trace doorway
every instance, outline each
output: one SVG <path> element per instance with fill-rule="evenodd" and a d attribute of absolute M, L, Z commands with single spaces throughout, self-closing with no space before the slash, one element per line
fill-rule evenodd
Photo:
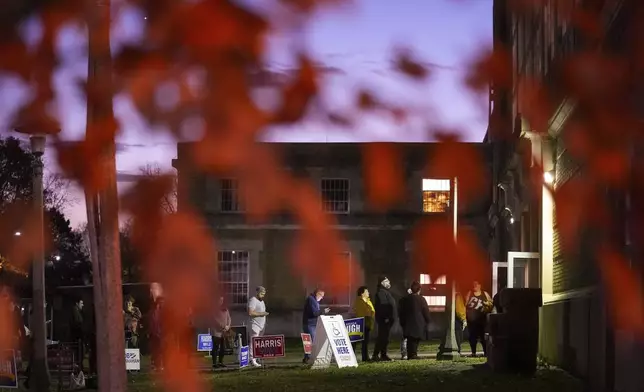
<path fill-rule="evenodd" d="M 506 287 L 511 288 L 539 288 L 539 272 L 540 254 L 536 252 L 508 252 L 507 262 L 493 262 L 492 281 L 492 296 L 496 295 L 500 290 Z"/>

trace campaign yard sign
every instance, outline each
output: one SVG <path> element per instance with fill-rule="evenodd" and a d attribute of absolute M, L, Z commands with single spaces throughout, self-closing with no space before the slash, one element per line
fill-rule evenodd
<path fill-rule="evenodd" d="M 244 368 L 248 366 L 249 364 L 249 347 L 247 346 L 242 346 L 239 351 L 239 366 L 240 368 Z"/>
<path fill-rule="evenodd" d="M 198 334 L 197 341 L 197 351 L 200 352 L 208 352 L 212 351 L 213 347 L 212 335 L 208 334 Z"/>
<path fill-rule="evenodd" d="M 301 333 L 301 337 L 303 345 L 304 353 L 304 354 L 309 355 L 312 353 L 312 347 L 313 341 L 312 343 L 311 335 L 307 333 Z"/>
<path fill-rule="evenodd" d="M 267 358 L 285 357 L 285 342 L 284 335 L 264 335 L 266 336 L 252 337 L 251 341 L 253 353 L 253 357 L 258 359 Z"/>
<path fill-rule="evenodd" d="M 131 371 L 140 371 L 141 367 L 141 358 L 139 349 L 125 349 L 125 360 L 126 370 Z"/>
<path fill-rule="evenodd" d="M 364 340 L 364 316 L 359 318 L 355 318 L 349 319 L 344 320 L 345 324 L 348 334 L 349 338 L 352 343 Z"/>
<path fill-rule="evenodd" d="M 242 340 L 242 346 L 248 346 L 247 328 L 244 324 L 240 326 L 232 326 L 231 329 L 233 331 L 234 335 L 233 347 L 225 347 L 224 351 L 225 355 L 232 355 L 236 352 L 239 353 L 239 343 L 238 338 L 241 334 Z"/>
<path fill-rule="evenodd" d="M 6 388 L 9 389 L 18 389 L 18 375 L 16 365 L 15 354 L 14 350 L 2 350 L 0 360 L 0 389 Z"/>

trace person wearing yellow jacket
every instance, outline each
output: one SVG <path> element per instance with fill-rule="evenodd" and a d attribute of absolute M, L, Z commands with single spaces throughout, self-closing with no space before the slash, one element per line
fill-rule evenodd
<path fill-rule="evenodd" d="M 364 317 L 364 338 L 361 343 L 362 362 L 366 362 L 369 361 L 368 348 L 370 333 L 373 330 L 375 317 L 375 309 L 369 297 L 369 292 L 367 286 L 361 286 L 357 291 L 357 295 L 353 307 L 353 312 L 356 317 Z M 358 342 L 351 343 L 353 344 L 354 353 Z"/>
<path fill-rule="evenodd" d="M 463 339 L 463 334 L 464 330 L 467 326 L 466 310 L 465 303 L 464 299 L 461 293 L 457 291 L 455 294 L 455 337 L 457 346 L 457 350 L 460 355 L 461 350 L 461 346 Z M 439 348 L 439 352 L 443 352 L 444 338 L 443 336 Z"/>
<path fill-rule="evenodd" d="M 463 297 L 460 292 L 456 292 L 455 295 L 455 331 L 455 335 L 458 351 L 460 355 L 461 349 L 461 345 L 463 338 L 463 332 L 467 325 L 466 310 L 465 303 Z"/>

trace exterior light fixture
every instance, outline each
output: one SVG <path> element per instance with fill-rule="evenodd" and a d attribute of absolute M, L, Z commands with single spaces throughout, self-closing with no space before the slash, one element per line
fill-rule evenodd
<path fill-rule="evenodd" d="M 19 231 L 17 231 L 13 234 L 18 237 L 22 235 L 23 234 Z"/>
<path fill-rule="evenodd" d="M 547 184 L 552 184 L 554 181 L 554 177 L 552 173 L 553 172 L 547 171 L 543 173 L 544 181 Z"/>

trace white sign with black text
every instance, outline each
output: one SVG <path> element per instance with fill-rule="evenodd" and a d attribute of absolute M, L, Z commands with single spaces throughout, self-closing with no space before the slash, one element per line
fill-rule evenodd
<path fill-rule="evenodd" d="M 134 370 L 139 371 L 141 368 L 141 358 L 139 349 L 125 349 L 125 358 L 126 370 Z"/>
<path fill-rule="evenodd" d="M 317 321 L 315 338 L 313 344 L 313 363 L 312 368 L 317 369 L 328 368 L 334 358 L 339 368 L 348 367 L 357 367 L 358 363 L 342 317 L 343 316 L 337 315 L 331 316 L 320 316 Z"/>

